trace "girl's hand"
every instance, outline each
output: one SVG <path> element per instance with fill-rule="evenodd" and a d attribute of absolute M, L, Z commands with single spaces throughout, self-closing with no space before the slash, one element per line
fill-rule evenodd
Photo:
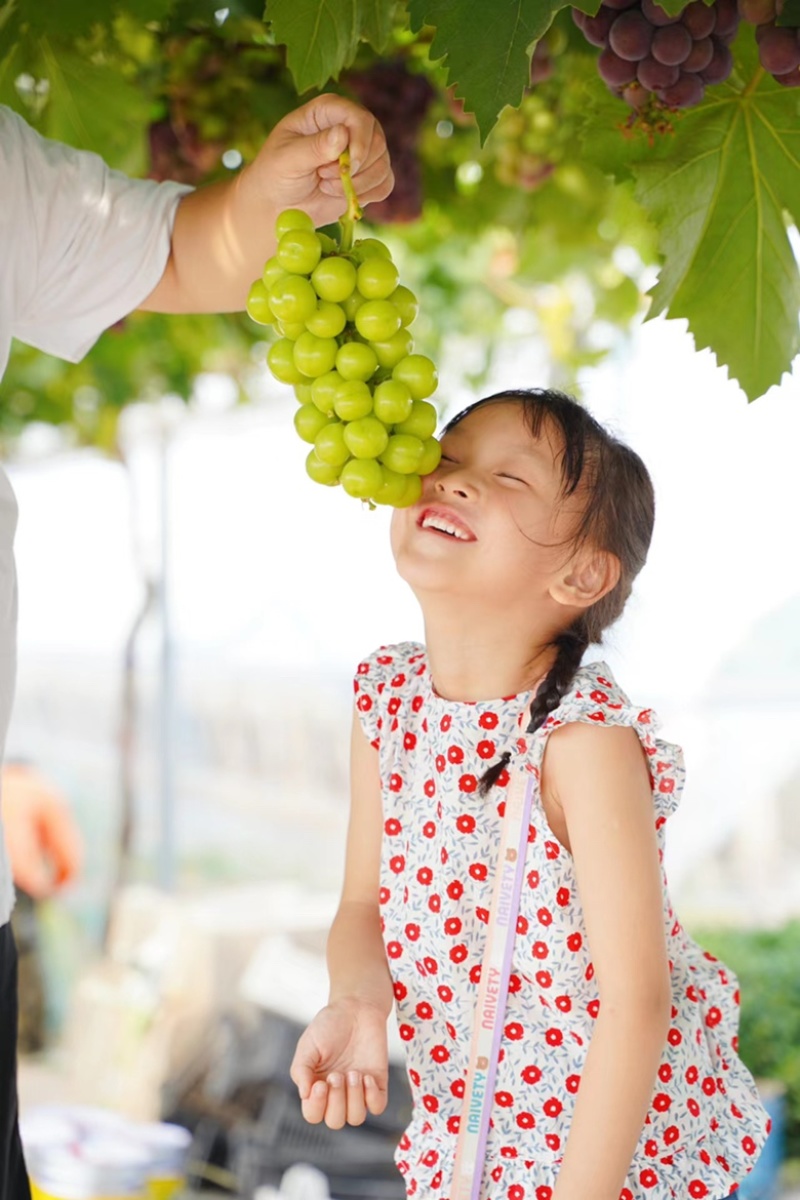
<path fill-rule="evenodd" d="M 288 114 L 271 132 L 253 163 L 242 173 L 240 184 L 262 208 L 276 216 L 284 208 L 297 207 L 307 212 L 318 227 L 337 220 L 347 207 L 340 177 L 338 157 L 349 146 L 351 177 L 361 204 L 385 198 L 392 189 L 394 181 L 383 131 L 376 119 L 364 108 L 342 97 L 325 93 Z"/>
<path fill-rule="evenodd" d="M 367 1003 L 342 999 L 320 1010 L 300 1039 L 289 1074 L 299 1090 L 304 1118 L 311 1123 L 325 1122 L 329 1128 L 338 1129 L 347 1124 L 360 1125 L 368 1112 L 378 1115 L 387 1104 L 388 1055 L 385 1013 Z"/>

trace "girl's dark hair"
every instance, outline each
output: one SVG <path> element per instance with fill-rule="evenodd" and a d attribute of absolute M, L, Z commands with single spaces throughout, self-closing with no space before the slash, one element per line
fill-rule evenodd
<path fill-rule="evenodd" d="M 552 642 L 557 654 L 550 671 L 540 685 L 531 704 L 527 732 L 535 732 L 558 705 L 577 672 L 588 645 L 601 642 L 603 633 L 621 615 L 635 579 L 646 560 L 653 529 L 655 508 L 653 486 L 645 466 L 636 453 L 612 435 L 572 397 L 553 389 L 517 389 L 486 396 L 451 419 L 443 430 L 446 434 L 475 409 L 494 402 L 519 402 L 533 438 L 539 438 L 548 423 L 555 428 L 561 442 L 562 499 L 573 495 L 580 487 L 585 496 L 582 516 L 573 538 L 573 548 L 585 542 L 614 555 L 620 563 L 620 578 L 613 589 L 587 609 Z M 484 795 L 497 780 L 511 758 L 508 751 L 482 775 L 479 790 Z"/>

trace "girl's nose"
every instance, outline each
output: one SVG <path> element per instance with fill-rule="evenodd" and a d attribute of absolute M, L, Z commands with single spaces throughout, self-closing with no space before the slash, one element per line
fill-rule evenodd
<path fill-rule="evenodd" d="M 463 499 L 473 498 L 477 493 L 477 489 L 465 471 L 461 467 L 437 472 L 437 476 L 434 481 L 434 491 L 441 496 L 453 495 Z"/>

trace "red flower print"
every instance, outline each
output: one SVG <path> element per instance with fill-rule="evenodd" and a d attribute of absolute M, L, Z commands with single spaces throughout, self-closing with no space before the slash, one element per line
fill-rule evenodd
<path fill-rule="evenodd" d="M 433 1009 L 429 1002 L 423 1001 L 417 1004 L 416 1009 L 417 1016 L 421 1019 L 425 1020 L 433 1018 Z"/>
<path fill-rule="evenodd" d="M 545 1037 L 548 1044 L 552 1046 L 560 1046 L 563 1042 L 563 1035 L 561 1031 L 556 1029 L 551 1028 L 546 1031 Z"/>
<path fill-rule="evenodd" d="M 663 1139 L 666 1145 L 672 1145 L 677 1141 L 680 1135 L 679 1127 L 673 1125 L 666 1128 L 663 1135 Z"/>
<path fill-rule="evenodd" d="M 489 918 L 489 910 L 483 907 L 479 906 L 475 910 L 477 919 L 485 924 L 488 924 Z"/>
<path fill-rule="evenodd" d="M 671 1104 L 671 1098 L 664 1092 L 656 1094 L 653 1100 L 653 1107 L 659 1112 L 664 1112 L 668 1110 Z"/>
<path fill-rule="evenodd" d="M 702 1082 L 702 1089 L 705 1094 L 709 1096 L 714 1095 L 717 1090 L 717 1087 L 715 1078 L 711 1076 L 705 1076 Z"/>
<path fill-rule="evenodd" d="M 508 1197 L 508 1200 L 524 1200 L 525 1193 L 522 1185 L 515 1184 L 510 1186 L 507 1193 Z"/>
<path fill-rule="evenodd" d="M 438 973 L 438 964 L 435 958 L 429 957 L 425 957 L 423 961 L 426 971 L 430 974 L 434 974 Z"/>
<path fill-rule="evenodd" d="M 674 779 L 666 777 L 659 780 L 659 792 L 669 794 L 674 791 Z"/>
<path fill-rule="evenodd" d="M 468 953 L 466 945 L 461 943 L 451 948 L 449 955 L 450 959 L 455 963 L 462 963 L 467 957 Z"/>
<path fill-rule="evenodd" d="M 588 713 L 590 720 L 600 723 L 605 722 L 606 718 L 604 713 L 598 711 L 589 714 Z"/>
<path fill-rule="evenodd" d="M 451 1094 L 458 1099 L 463 1099 L 465 1092 L 465 1081 L 462 1079 L 458 1079 L 451 1082 L 450 1087 Z"/>
<path fill-rule="evenodd" d="M 382 905 L 387 903 L 390 898 L 391 894 L 389 889 L 385 887 L 381 887 L 379 890 L 379 903 Z"/>
<path fill-rule="evenodd" d="M 446 714 L 441 718 L 440 723 L 440 728 L 442 732 L 448 732 L 451 727 L 451 716 Z"/>
<path fill-rule="evenodd" d="M 742 1139 L 742 1147 L 745 1153 L 752 1156 L 756 1153 L 756 1144 L 752 1137 L 748 1136 Z"/>
<path fill-rule="evenodd" d="M 570 997 L 566 995 L 557 996 L 555 1002 L 558 1009 L 563 1012 L 567 1012 L 571 1011 L 572 1003 Z"/>
<path fill-rule="evenodd" d="M 552 1194 L 553 1196 L 552 1188 L 548 1185 L 541 1185 L 537 1187 L 535 1194 L 535 1200 L 552 1200 Z"/>
<path fill-rule="evenodd" d="M 648 1139 L 645 1144 L 644 1149 L 645 1154 L 650 1157 L 657 1157 L 659 1148 L 658 1144 L 654 1139 Z"/>
<path fill-rule="evenodd" d="M 668 1032 L 667 1039 L 671 1046 L 675 1046 L 680 1045 L 683 1039 L 681 1032 L 677 1029 L 673 1027 Z"/>
<path fill-rule="evenodd" d="M 409 1041 L 413 1039 L 415 1032 L 412 1026 L 405 1024 L 399 1024 L 399 1033 L 402 1040 Z"/>
<path fill-rule="evenodd" d="M 441 908 L 441 899 L 438 893 L 435 893 L 430 895 L 428 902 L 429 910 L 435 913 L 439 913 Z"/>
<path fill-rule="evenodd" d="M 538 1083 L 541 1078 L 541 1071 L 539 1067 L 535 1065 L 528 1065 L 521 1071 L 521 1077 L 524 1082 L 532 1085 Z"/>
<path fill-rule="evenodd" d="M 449 762 L 458 765 L 462 763 L 464 759 L 464 752 L 462 748 L 456 745 L 451 745 L 447 751 L 447 758 Z"/>
<path fill-rule="evenodd" d="M 403 783 L 402 777 L 396 773 L 392 773 L 389 778 L 389 791 L 398 792 L 402 789 Z"/>
<path fill-rule="evenodd" d="M 430 779 L 425 781 L 423 790 L 426 797 L 431 798 L 435 795 L 436 789 L 435 783 L 433 779 Z"/>
<path fill-rule="evenodd" d="M 595 690 L 590 693 L 590 698 L 594 703 L 603 704 L 608 701 L 608 695 L 600 690 Z"/>
<path fill-rule="evenodd" d="M 461 814 L 456 821 L 456 828 L 463 834 L 468 834 L 473 833 L 476 827 L 476 822 L 473 816 L 466 814 Z"/>
<path fill-rule="evenodd" d="M 418 695 L 413 698 L 411 705 L 412 709 L 415 713 L 420 711 L 423 705 L 423 697 Z"/>
<path fill-rule="evenodd" d="M 406 732 L 404 735 L 403 745 L 405 750 L 410 751 L 415 749 L 417 741 L 416 735 L 411 732 Z"/>
<path fill-rule="evenodd" d="M 430 820 L 423 824 L 422 831 L 424 838 L 430 839 L 434 837 L 436 832 L 436 825 L 434 821 Z"/>
<path fill-rule="evenodd" d="M 539 959 L 543 959 L 547 957 L 550 952 L 546 943 L 541 941 L 536 941 L 532 947 L 532 956 Z"/>
<path fill-rule="evenodd" d="M 395 998 L 400 1002 L 407 996 L 407 988 L 405 984 L 400 981 L 395 981 L 393 985 L 393 990 Z"/>
<path fill-rule="evenodd" d="M 494 786 L 502 788 L 508 786 L 510 777 L 508 769 L 504 767 L 498 775 Z"/>
<path fill-rule="evenodd" d="M 742 1113 L 740 1109 L 735 1104 L 731 1103 L 730 1108 L 731 1113 L 735 1118 L 740 1119 L 742 1118 Z"/>
<path fill-rule="evenodd" d="M 510 994 L 515 994 L 521 990 L 521 980 L 519 976 L 512 972 L 509 977 L 508 990 Z"/>
<path fill-rule="evenodd" d="M 390 868 L 393 873 L 399 874 L 405 869 L 405 859 L 403 855 L 398 855 L 391 858 L 389 864 Z"/>
<path fill-rule="evenodd" d="M 655 1171 L 651 1168 L 647 1168 L 640 1172 L 639 1179 L 643 1187 L 648 1189 L 654 1187 L 658 1182 L 658 1177 Z"/>
<path fill-rule="evenodd" d="M 619 1200 L 634 1200 L 632 1192 L 626 1187 L 622 1189 L 620 1195 Z"/>
<path fill-rule="evenodd" d="M 484 712 L 479 718 L 478 723 L 480 727 L 487 730 L 491 730 L 496 728 L 498 724 L 498 717 L 496 713 L 492 712 Z"/>
<path fill-rule="evenodd" d="M 400 698 L 395 696 L 390 699 L 387 705 L 387 710 L 390 715 L 395 716 L 399 711 L 402 703 Z M 396 728 L 396 724 L 394 724 L 392 728 Z"/>
<path fill-rule="evenodd" d="M 403 951 L 402 945 L 396 941 L 390 941 L 386 947 L 388 958 L 397 959 L 402 955 Z"/>
<path fill-rule="evenodd" d="M 440 1156 L 436 1150 L 430 1149 L 432 1150 L 427 1151 L 422 1160 L 425 1166 L 430 1167 L 435 1166 Z"/>
<path fill-rule="evenodd" d="M 522 1111 L 516 1114 L 516 1122 L 519 1127 L 523 1129 L 534 1129 L 536 1123 L 534 1115 L 530 1112 L 526 1111 Z"/>
<path fill-rule="evenodd" d="M 550 972 L 546 970 L 541 970 L 536 973 L 536 981 L 539 986 L 544 989 L 549 988 L 552 984 L 552 977 Z"/>
<path fill-rule="evenodd" d="M 437 1189 L 441 1186 L 442 1178 L 442 1173 L 443 1172 L 439 1171 L 432 1177 L 431 1182 L 431 1188 Z"/>
<path fill-rule="evenodd" d="M 689 1196 L 694 1200 L 698 1200 L 709 1195 L 708 1188 L 702 1181 L 695 1179 L 689 1183 L 688 1188 Z"/>
<path fill-rule="evenodd" d="M 395 818 L 388 818 L 385 822 L 385 833 L 389 836 L 397 836 L 402 830 L 402 825 L 400 821 Z"/>
<path fill-rule="evenodd" d="M 570 951 L 575 952 L 579 951 L 581 948 L 583 943 L 582 936 L 578 931 L 569 935 L 567 939 L 567 946 Z"/>
<path fill-rule="evenodd" d="M 560 887 L 556 894 L 556 900 L 559 906 L 564 907 L 569 903 L 570 897 L 570 892 L 568 888 L 564 887 Z"/>
<path fill-rule="evenodd" d="M 469 873 L 472 878 L 478 881 L 482 881 L 486 879 L 488 874 L 486 865 L 482 863 L 472 863 L 469 867 Z"/>
<path fill-rule="evenodd" d="M 524 915 L 520 914 L 517 918 L 516 927 L 516 934 L 525 934 L 528 930 L 528 920 Z"/>
<path fill-rule="evenodd" d="M 357 700 L 356 705 L 360 712 L 364 712 L 365 713 L 370 711 L 372 707 L 372 699 L 366 694 L 362 693 Z"/>
<path fill-rule="evenodd" d="M 685 1076 L 686 1082 L 692 1084 L 696 1083 L 699 1077 L 699 1071 L 696 1065 L 691 1065 L 686 1069 Z"/>
<path fill-rule="evenodd" d="M 437 772 L 442 773 L 445 769 L 446 765 L 446 761 L 443 755 L 437 753 L 435 760 L 435 765 Z"/>
<path fill-rule="evenodd" d="M 447 849 L 443 846 L 440 852 L 440 860 L 443 865 L 447 863 L 449 856 Z"/>
<path fill-rule="evenodd" d="M 475 985 L 479 984 L 481 976 L 481 964 L 477 964 L 470 969 L 469 976 L 470 982 Z"/>
<path fill-rule="evenodd" d="M 437 993 L 444 1004 L 445 1003 L 450 1003 L 453 998 L 453 993 L 451 988 L 447 985 L 439 985 L 437 988 Z"/>
<path fill-rule="evenodd" d="M 668 1083 L 672 1077 L 672 1066 L 668 1063 L 662 1063 L 659 1067 L 658 1072 L 658 1076 L 661 1082 Z"/>
<path fill-rule="evenodd" d="M 511 1159 L 518 1157 L 518 1153 L 515 1147 L 506 1145 L 501 1147 L 500 1152 L 501 1157 Z"/>
<path fill-rule="evenodd" d="M 531 870 L 527 876 L 527 880 L 528 886 L 532 889 L 539 887 L 540 878 L 538 870 Z"/>
<path fill-rule="evenodd" d="M 549 926 L 552 922 L 552 914 L 549 909 L 543 907 L 537 910 L 537 917 L 540 923 L 545 926 Z"/>
<path fill-rule="evenodd" d="M 425 1094 L 423 1097 L 423 1102 L 424 1106 L 428 1112 L 434 1113 L 438 1112 L 439 1106 L 438 1098 L 430 1094 Z"/>
<path fill-rule="evenodd" d="M 572 1094 L 576 1094 L 580 1085 L 580 1075 L 571 1074 L 565 1081 L 566 1090 Z"/>
<path fill-rule="evenodd" d="M 491 1176 L 493 1182 L 499 1182 L 502 1176 L 503 1170 L 502 1166 L 498 1165 L 492 1169 Z M 494 1124 L 490 1119 L 490 1127 Z"/>
<path fill-rule="evenodd" d="M 419 939 L 420 933 L 420 926 L 415 923 L 408 923 L 405 928 L 406 937 L 411 941 L 415 941 Z"/>
<path fill-rule="evenodd" d="M 551 1133 L 546 1135 L 545 1141 L 549 1149 L 554 1152 L 560 1149 L 561 1145 L 561 1139 L 559 1135 Z"/>
<path fill-rule="evenodd" d="M 404 673 L 400 673 L 395 675 L 391 681 L 391 686 L 398 688 L 404 685 L 406 681 L 406 677 Z"/>
<path fill-rule="evenodd" d="M 514 1103 L 514 1098 L 512 1094 L 506 1091 L 500 1091 L 495 1094 L 495 1103 L 501 1107 L 509 1107 Z"/>
<path fill-rule="evenodd" d="M 702 1162 L 706 1165 L 711 1165 L 711 1157 L 707 1150 L 706 1151 L 704 1148 L 699 1151 L 699 1156 Z"/>
<path fill-rule="evenodd" d="M 591 1001 L 587 1006 L 587 1011 L 592 1018 L 596 1019 L 598 1016 L 600 1008 L 600 1000 L 596 998 Z"/>
<path fill-rule="evenodd" d="M 418 1088 L 420 1085 L 420 1077 L 418 1071 L 412 1068 L 409 1068 L 409 1077 L 414 1087 Z"/>
<path fill-rule="evenodd" d="M 456 917 L 452 917 L 445 920 L 444 927 L 446 933 L 451 936 L 456 936 L 461 932 L 462 926 L 462 922 L 460 918 Z"/>
<path fill-rule="evenodd" d="M 721 1155 L 717 1155 L 716 1161 L 721 1165 L 726 1172 L 730 1172 L 730 1166 L 727 1159 Z"/>
<path fill-rule="evenodd" d="M 555 1118 L 559 1116 L 563 1110 L 563 1104 L 555 1097 L 551 1097 L 544 1103 L 544 1111 L 545 1115 L 551 1118 Z"/>
<path fill-rule="evenodd" d="M 417 873 L 417 878 L 420 883 L 424 885 L 428 885 L 432 882 L 433 874 L 432 870 L 427 867 L 421 867 Z"/>
<path fill-rule="evenodd" d="M 545 843 L 547 859 L 554 860 L 558 858 L 560 854 L 560 847 L 558 843 L 551 841 L 546 841 Z"/>
<path fill-rule="evenodd" d="M 692 1116 L 698 1117 L 700 1113 L 700 1107 L 697 1101 L 693 1098 L 689 1098 L 687 1101 L 687 1107 Z"/>
<path fill-rule="evenodd" d="M 464 891 L 462 882 L 456 879 L 450 882 L 447 886 L 447 895 L 453 900 L 460 900 Z"/>
<path fill-rule="evenodd" d="M 476 747 L 479 757 L 485 760 L 495 757 L 496 752 L 495 742 L 488 740 L 481 740 Z"/>
<path fill-rule="evenodd" d="M 444 1045 L 439 1044 L 433 1047 L 430 1054 L 434 1061 L 438 1063 L 443 1063 L 449 1060 L 450 1056 L 450 1053 Z"/>
<path fill-rule="evenodd" d="M 477 788 L 478 781 L 475 775 L 471 774 L 463 774 L 459 780 L 459 791 L 466 793 L 474 793 Z"/>
<path fill-rule="evenodd" d="M 717 1026 L 721 1020 L 722 1016 L 720 1009 L 713 1006 L 708 1011 L 705 1020 L 706 1025 L 710 1028 L 713 1028 Z"/>
<path fill-rule="evenodd" d="M 458 1134 L 460 1124 L 460 1120 L 459 1116 L 451 1116 L 447 1122 L 447 1128 L 449 1133 L 456 1135 Z"/>
<path fill-rule="evenodd" d="M 506 1037 L 510 1040 L 520 1040 L 524 1035 L 524 1027 L 518 1022 L 510 1022 L 505 1026 L 504 1031 Z"/>
<path fill-rule="evenodd" d="M 590 981 L 594 976 L 595 972 L 593 963 L 589 963 L 586 969 L 585 974 L 585 980 Z"/>

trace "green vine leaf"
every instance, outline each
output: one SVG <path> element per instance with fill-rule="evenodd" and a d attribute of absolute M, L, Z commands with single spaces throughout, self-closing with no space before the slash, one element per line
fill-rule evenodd
<path fill-rule="evenodd" d="M 378 52 L 386 48 L 392 28 L 393 0 L 268 0 L 264 18 L 270 23 L 275 40 L 286 47 L 288 65 L 300 94 L 311 88 L 322 88 L 331 79 L 337 79 L 341 71 L 352 64 L 362 40 L 369 41 Z"/>
<path fill-rule="evenodd" d="M 652 294 L 651 318 L 664 312 L 671 318 L 686 318 L 698 349 L 710 348 L 752 401 L 777 384 L 800 350 L 800 275 L 786 225 L 800 223 L 800 102 L 791 89 L 783 89 L 759 68 L 753 36 L 747 32 L 737 45 L 737 71 L 726 84 L 712 90 L 703 104 L 674 118 L 674 132 L 655 136 L 652 146 L 643 135 L 620 135 L 621 104 L 608 94 L 597 102 L 583 133 L 587 155 L 618 177 L 633 173 L 636 197 L 659 231 L 664 266 Z"/>

